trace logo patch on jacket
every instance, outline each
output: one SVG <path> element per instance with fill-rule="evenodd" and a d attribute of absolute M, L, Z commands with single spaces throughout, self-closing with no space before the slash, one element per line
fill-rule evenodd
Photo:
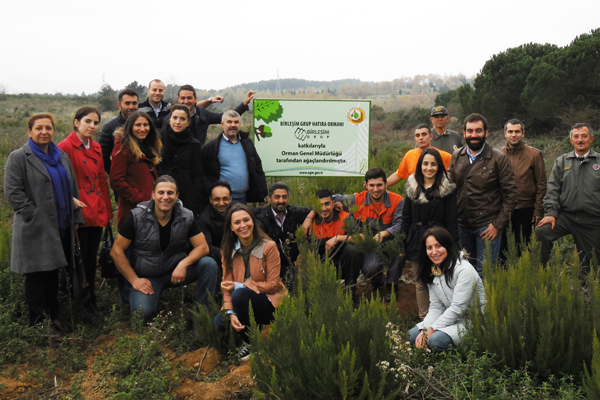
<path fill-rule="evenodd" d="M 599 170 L 600 168 L 600 164 L 594 164 L 593 167 L 594 170 Z"/>

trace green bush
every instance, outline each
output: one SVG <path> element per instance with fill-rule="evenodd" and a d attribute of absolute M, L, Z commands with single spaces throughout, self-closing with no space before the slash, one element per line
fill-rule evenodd
<path fill-rule="evenodd" d="M 586 284 L 586 289 L 582 289 L 578 254 L 573 252 L 570 263 L 565 263 L 559 246 L 546 269 L 540 263 L 540 245 L 534 239 L 529 249 L 518 258 L 513 255 L 508 257 L 509 264 L 506 269 L 493 269 L 487 261 L 484 265 L 486 304 L 484 309 L 473 307 L 470 312 L 472 332 L 477 341 L 480 353 L 487 351 L 497 355 L 506 366 L 515 369 L 527 367 L 542 378 L 546 378 L 553 374 L 561 376 L 566 374 L 580 377 L 583 362 L 589 363 L 591 359 L 590 348 L 594 328 L 598 328 L 600 304 L 598 293 L 598 283 L 593 272 L 589 274 Z"/>
<path fill-rule="evenodd" d="M 596 400 L 600 399 L 600 341 L 598 338 L 596 331 L 594 331 L 593 348 L 593 352 L 591 364 L 591 368 L 590 371 L 584 363 L 584 380 L 583 385 L 586 393 L 589 399 Z"/>
<path fill-rule="evenodd" d="M 406 328 L 388 324 L 388 335 L 392 340 L 391 351 L 394 361 L 390 364 L 383 362 L 378 365 L 383 371 L 393 376 L 395 385 L 402 389 L 401 398 L 437 399 L 582 399 L 581 388 L 575 385 L 569 377 L 558 379 L 552 376 L 540 384 L 529 372 L 527 368 L 511 369 L 502 367 L 495 356 L 489 353 L 478 355 L 473 349 L 473 340 L 468 338 L 461 343 L 459 350 L 442 353 L 435 353 L 411 347 L 410 343 L 406 341 Z"/>
<path fill-rule="evenodd" d="M 228 321 L 229 316 L 224 316 L 224 323 L 227 327 L 223 332 L 219 332 L 213 323 L 213 319 L 220 311 L 220 305 L 216 303 L 211 296 L 209 307 L 199 307 L 198 311 L 193 312 L 193 324 L 195 334 L 202 345 L 212 347 L 218 350 L 224 356 L 229 357 L 233 355 L 238 345 L 239 336 Z"/>
<path fill-rule="evenodd" d="M 98 384 L 105 399 L 170 399 L 175 398 L 169 393 L 174 390 L 178 382 L 178 378 L 174 369 L 169 363 L 162 351 L 160 345 L 165 336 L 162 320 L 160 315 L 147 329 L 144 333 L 137 336 L 120 336 L 115 343 L 105 347 L 104 352 L 96 358 L 93 369 L 100 377 Z"/>
<path fill-rule="evenodd" d="M 393 378 L 378 367 L 381 362 L 392 362 L 390 351 L 391 340 L 386 335 L 386 323 L 399 320 L 396 307 L 387 307 L 377 296 L 369 301 L 363 300 L 355 310 L 349 290 L 345 295 L 337 277 L 336 268 L 328 261 L 321 263 L 306 245 L 302 245 L 302 267 L 296 297 L 285 299 L 277 309 L 268 339 L 264 339 L 256 327 L 252 327 L 251 341 L 252 345 L 251 371 L 255 378 L 259 390 L 264 394 L 270 394 L 282 399 L 316 399 L 395 398 L 399 388 L 393 384 Z"/>

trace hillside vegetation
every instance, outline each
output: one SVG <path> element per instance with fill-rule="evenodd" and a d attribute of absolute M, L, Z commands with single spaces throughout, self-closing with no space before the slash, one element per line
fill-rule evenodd
<path fill-rule="evenodd" d="M 158 399 L 181 398 L 239 399 L 262 398 L 306 398 L 306 385 L 314 398 L 399 398 L 458 399 L 463 398 L 580 399 L 600 394 L 600 346 L 596 337 L 592 351 L 593 332 L 600 329 L 600 300 L 597 277 L 592 273 L 585 291 L 580 290 L 572 240 L 561 240 L 548 269 L 541 268 L 535 246 L 519 260 L 513 253 L 506 271 L 486 264 L 486 275 L 494 286 L 485 290 L 499 305 L 485 315 L 473 315 L 478 333 L 458 352 L 437 357 L 405 347 L 405 332 L 416 322 L 416 314 L 400 314 L 377 298 L 362 302 L 356 310 L 342 292 L 329 266 L 307 260 L 302 278 L 303 292 L 286 305 L 270 334 L 281 340 L 301 333 L 308 343 L 269 343 L 269 337 L 255 333 L 257 357 L 250 366 L 235 363 L 226 337 L 219 344 L 211 337 L 210 318 L 219 305 L 205 315 L 191 315 L 188 306 L 193 296 L 193 287 L 167 292 L 160 307 L 165 311 L 149 328 L 120 306 L 115 282 L 98 278 L 99 305 L 105 314 L 102 324 L 91 325 L 83 323 L 80 304 L 72 303 L 67 295 L 61 295 L 62 318 L 73 328 L 71 333 L 62 337 L 48 327 L 29 328 L 22 276 L 9 272 L 12 211 L 4 196 L 0 198 L 0 398 L 55 399 Z M 198 98 L 225 95 L 225 104 L 210 106 L 218 112 L 239 104 L 248 90 L 258 90 L 257 98 L 372 99 L 370 166 L 380 166 L 389 174 L 396 169 L 403 154 L 414 146 L 412 127 L 429 119 L 430 106 L 446 104 L 452 117 L 449 128 L 460 131 L 462 117 L 472 112 L 482 112 L 493 123 L 488 141 L 496 148 L 505 144 L 501 127 L 507 118 L 520 117 L 526 122 L 526 142 L 543 151 L 548 172 L 557 156 L 572 149 L 567 139 L 568 125 L 581 121 L 590 123 L 596 131 L 600 126 L 600 29 L 580 36 L 567 47 L 531 44 L 508 50 L 491 58 L 474 79 L 463 77 L 418 76 L 377 83 L 349 79 L 327 82 L 292 79 L 249 83 L 216 91 L 198 91 Z M 85 104 L 103 108 L 102 124 L 116 114 L 116 90 L 107 85 L 92 95 L 0 94 L 0 179 L 3 187 L 6 156 L 27 140 L 26 120 L 42 110 L 57 115 L 56 144 L 70 133 L 74 111 Z M 291 204 L 314 205 L 314 190 L 324 187 L 338 193 L 362 191 L 362 178 L 284 178 L 291 188 Z M 502 334 L 489 334 L 496 323 L 521 329 L 515 341 Z M 516 301 L 504 295 L 509 287 L 528 295 L 531 301 Z M 564 350 L 568 329 L 579 329 L 573 343 Z M 174 102 L 178 86 L 167 85 L 167 99 Z M 251 131 L 251 112 L 242 118 L 244 130 Z M 144 87 L 135 81 L 130 84 L 145 99 Z M 328 369 L 321 376 L 314 371 L 314 364 Z M 373 339 L 359 332 L 379 332 Z M 220 129 L 216 125 L 208 133 L 213 137 Z M 327 301 L 326 308 L 310 298 Z M 403 184 L 392 189 L 403 194 Z"/>

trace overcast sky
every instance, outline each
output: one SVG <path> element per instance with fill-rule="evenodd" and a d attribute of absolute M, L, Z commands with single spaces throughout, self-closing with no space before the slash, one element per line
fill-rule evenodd
<path fill-rule="evenodd" d="M 173 84 L 191 84 L 200 89 L 221 89 L 233 85 L 277 78 L 296 78 L 313 80 L 358 79 L 365 81 L 383 81 L 420 74 L 475 75 L 492 55 L 525 43 L 549 43 L 566 46 L 578 35 L 600 27 L 600 0 L 575 0 L 559 2 L 528 0 L 493 2 L 470 0 L 448 1 L 378 0 L 232 1 L 102 0 L 94 2 L 83 0 L 42 0 L 12 1 L 2 0 L 0 7 L 0 90 L 9 93 L 90 93 L 98 91 L 104 82 L 118 90 L 134 80 L 146 85 L 154 77 Z"/>

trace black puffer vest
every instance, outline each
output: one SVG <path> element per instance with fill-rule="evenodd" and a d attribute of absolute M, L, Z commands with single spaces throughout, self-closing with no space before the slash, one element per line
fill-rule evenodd
<path fill-rule="evenodd" d="M 162 252 L 160 247 L 159 224 L 154 213 L 154 200 L 139 203 L 132 211 L 135 227 L 135 238 L 132 242 L 130 259 L 132 267 L 139 277 L 148 278 L 161 276 L 173 270 L 181 260 L 187 256 L 189 241 L 187 237 L 193 221 L 193 212 L 183 207 L 181 202 L 177 201 L 173 210 L 171 232 L 171 239 L 166 251 Z"/>

